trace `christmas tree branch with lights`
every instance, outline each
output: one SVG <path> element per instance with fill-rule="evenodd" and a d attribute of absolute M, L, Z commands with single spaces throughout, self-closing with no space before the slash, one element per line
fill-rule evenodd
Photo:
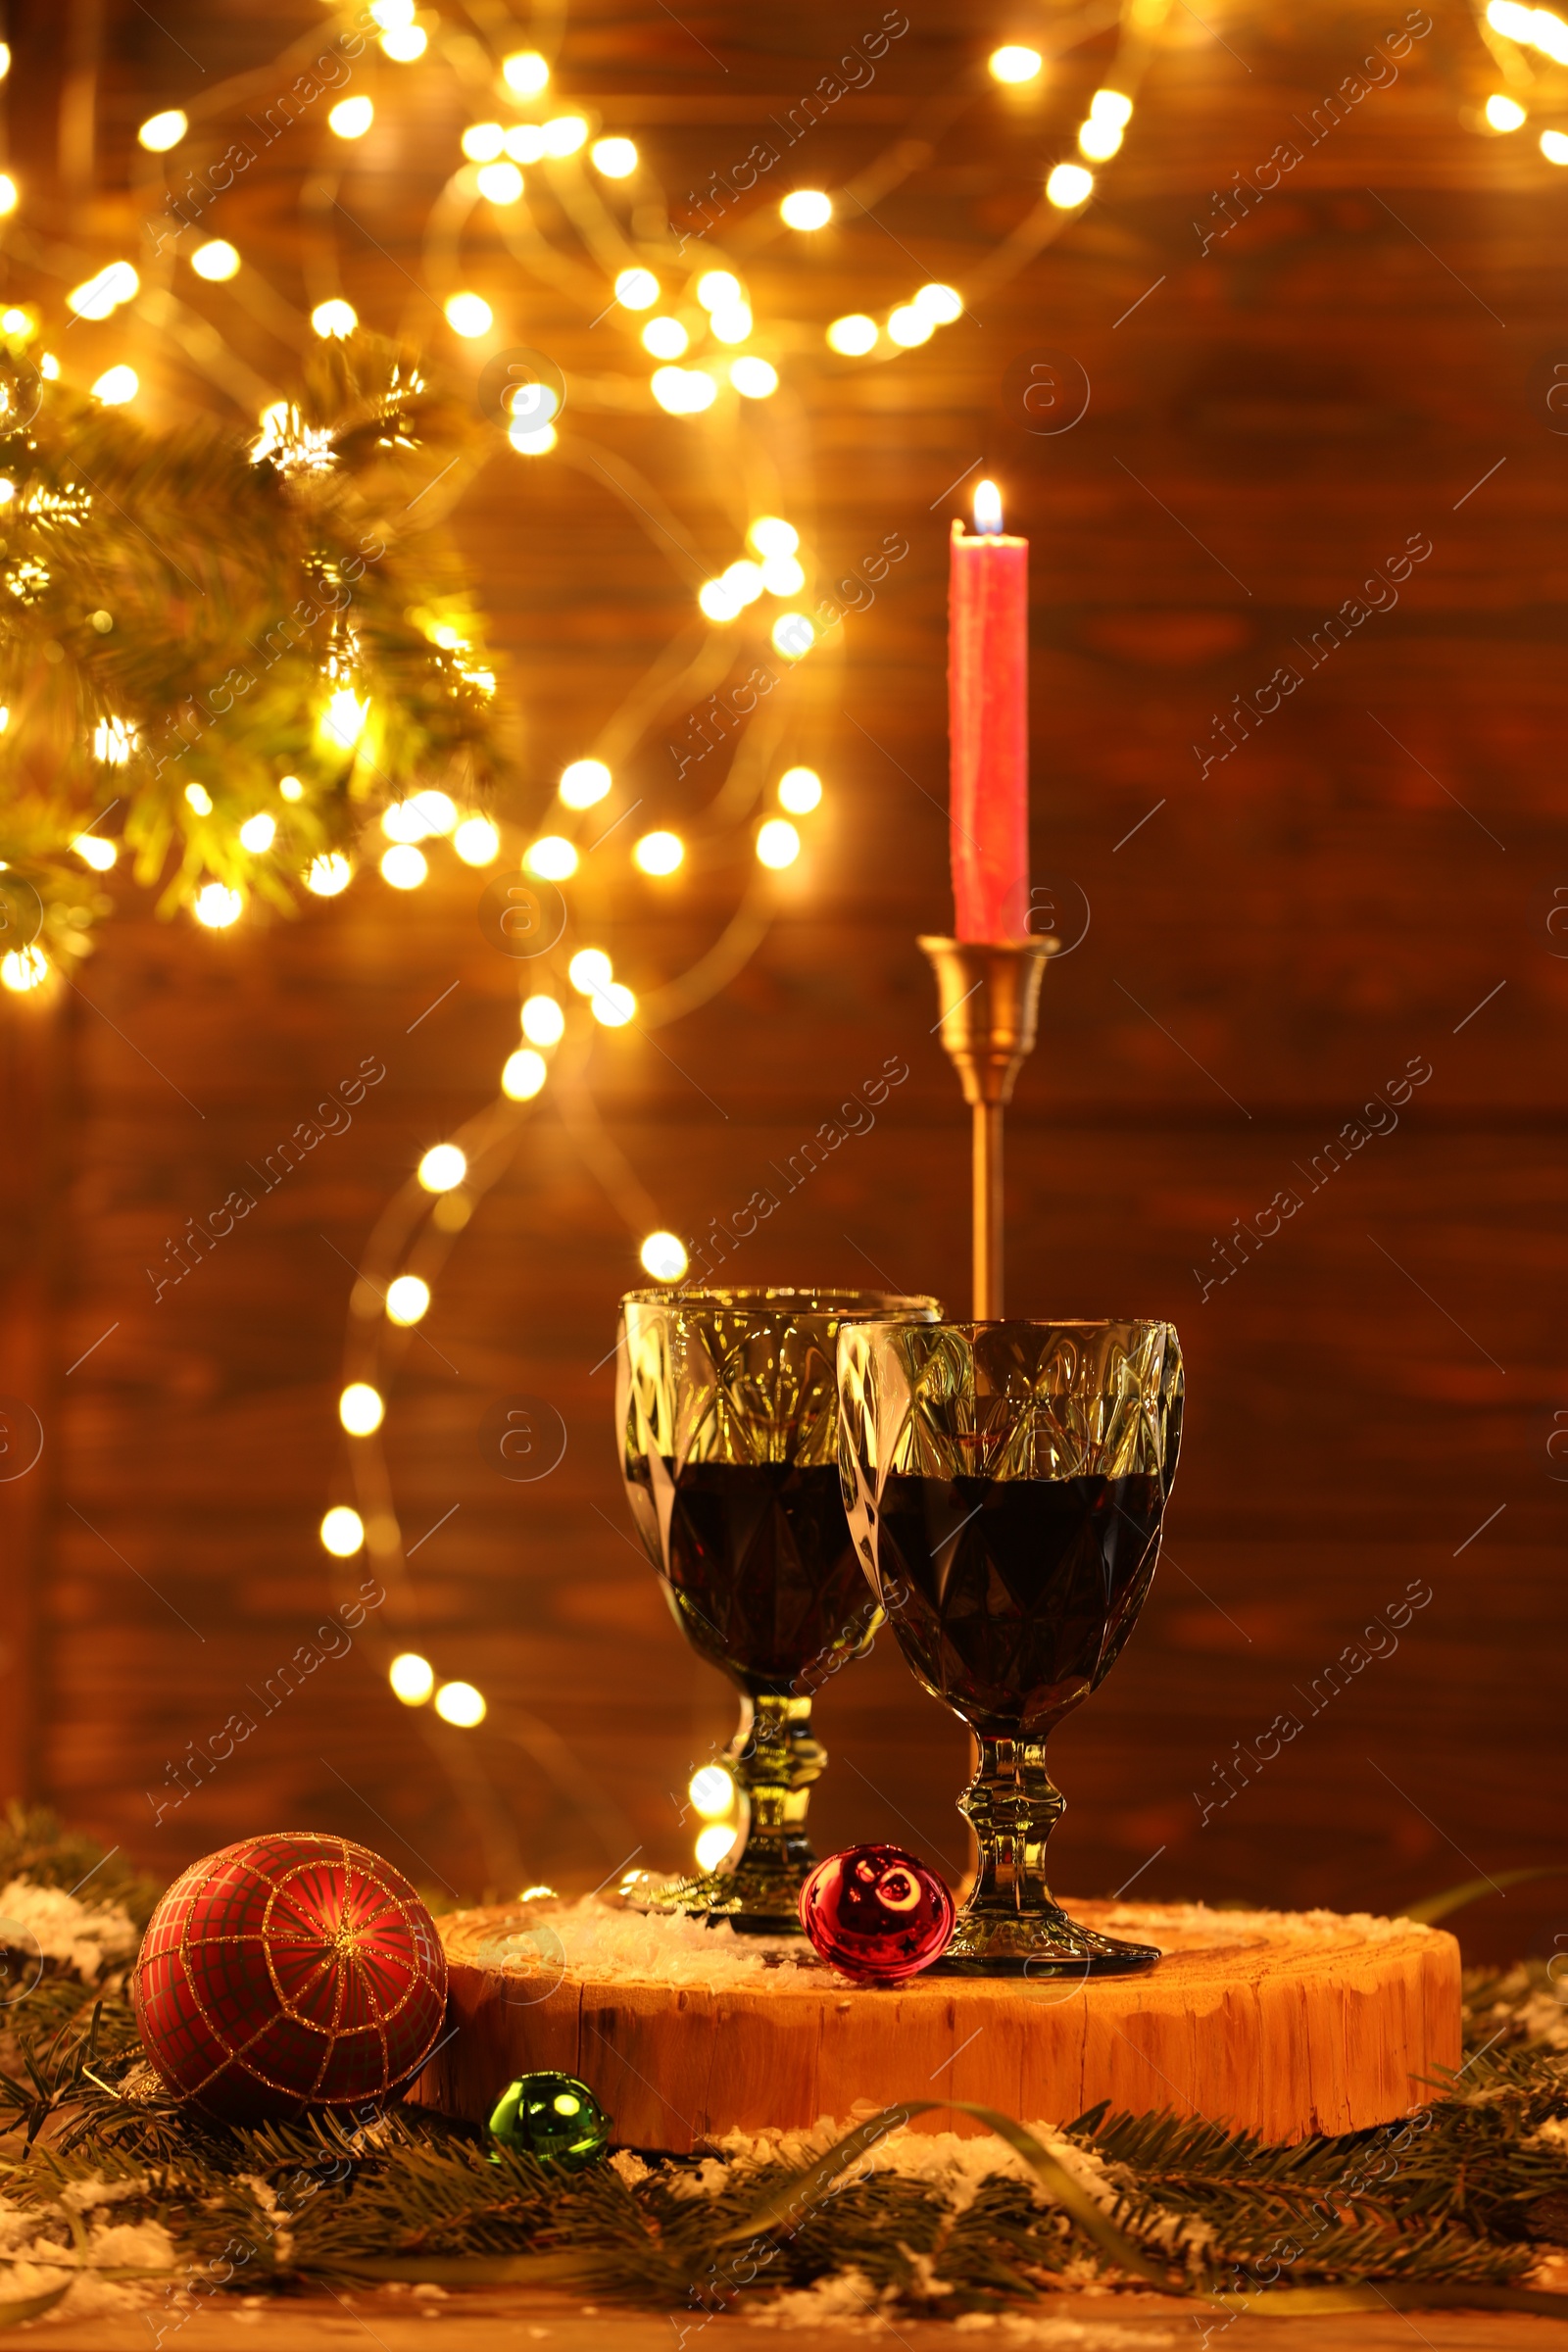
<path fill-rule="evenodd" d="M 368 815 L 431 790 L 481 831 L 475 863 L 494 856 L 496 831 L 478 807 L 508 766 L 470 586 L 445 533 L 421 520 L 420 499 L 435 477 L 480 451 L 482 423 L 430 384 L 417 364 L 366 336 L 318 347 L 297 399 L 268 410 L 259 434 L 240 437 L 202 421 L 160 436 L 38 374 L 15 336 L 0 366 L 0 673 L 7 789 L 0 809 L 0 852 L 12 987 L 44 977 L 50 954 L 77 954 L 108 904 L 102 881 L 123 849 L 139 881 L 220 928 L 253 898 L 283 911 L 296 906 L 298 882 L 328 896 L 349 879 L 351 849 Z"/>

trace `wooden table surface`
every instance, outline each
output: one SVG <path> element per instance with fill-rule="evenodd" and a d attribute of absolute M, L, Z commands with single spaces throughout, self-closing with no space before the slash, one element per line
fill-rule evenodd
<path fill-rule="evenodd" d="M 1142 2346 L 1200 2344 L 1205 2315 L 1181 2300 L 1143 2294 L 1054 2297 L 1040 2306 L 972 2329 L 938 2321 L 866 2318 L 761 2331 L 755 2321 L 685 2312 L 586 2305 L 561 2294 L 492 2290 L 444 2294 L 381 2291 L 221 2302 L 183 2317 L 177 2305 L 105 2319 L 36 2324 L 54 2352 L 146 2352 L 150 2343 L 177 2344 L 179 2352 L 229 2352 L 241 2342 L 259 2352 L 303 2352 L 367 2339 L 390 2352 L 456 2341 L 465 2352 L 544 2344 L 553 2352 L 733 2352 L 775 2334 L 802 2352 L 832 2352 L 880 2336 L 915 2352 L 969 2352 L 969 2347 L 1061 2346 L 1064 2352 L 1139 2352 Z M 1388 2313 L 1287 2320 L 1242 2317 L 1222 2330 L 1226 2352 L 1333 2346 L 1333 2352 L 1404 2352 L 1417 2342 L 1444 2352 L 1518 2352 L 1564 2343 L 1563 2323 L 1529 2316 L 1439 2311 L 1407 2315 Z"/>

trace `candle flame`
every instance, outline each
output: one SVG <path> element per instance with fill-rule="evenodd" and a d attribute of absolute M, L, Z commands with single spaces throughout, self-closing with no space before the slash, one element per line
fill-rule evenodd
<path fill-rule="evenodd" d="M 1003 513 L 1001 493 L 997 485 L 989 479 L 982 479 L 976 486 L 973 498 L 973 517 L 976 531 L 983 534 L 998 534 L 1003 529 Z"/>

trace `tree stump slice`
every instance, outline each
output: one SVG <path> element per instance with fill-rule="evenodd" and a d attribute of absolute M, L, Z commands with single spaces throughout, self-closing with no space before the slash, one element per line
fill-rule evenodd
<path fill-rule="evenodd" d="M 1397 2119 L 1432 2095 L 1434 2074 L 1460 2061 L 1460 1957 L 1453 1937 L 1406 1920 L 1074 1902 L 1067 1907 L 1087 1925 L 1156 1943 L 1166 1956 L 1145 1975 L 1091 1981 L 920 1977 L 895 1989 L 856 1987 L 796 1941 L 767 1944 L 683 1922 L 649 1921 L 592 1901 L 518 1904 L 459 1912 L 439 1922 L 451 1972 L 448 2036 L 411 2093 L 416 2102 L 481 2124 L 513 2077 L 550 2068 L 583 2079 L 614 2119 L 614 2144 L 682 2155 L 705 2150 L 728 2133 L 854 2121 L 902 2102 L 938 2097 L 983 2103 L 1024 2122 L 1068 2123 L 1102 2100 L 1133 2114 L 1170 2108 L 1280 2142 L 1351 2132 Z M 981 2132 L 980 2124 L 942 2112 L 915 2119 L 913 2129 Z"/>

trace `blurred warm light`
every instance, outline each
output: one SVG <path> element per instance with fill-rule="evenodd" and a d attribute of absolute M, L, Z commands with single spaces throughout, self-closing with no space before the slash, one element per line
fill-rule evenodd
<path fill-rule="evenodd" d="M 754 317 L 750 306 L 743 301 L 714 310 L 710 316 L 710 330 L 716 340 L 727 345 L 744 343 L 753 331 Z"/>
<path fill-rule="evenodd" d="M 358 95 L 341 100 L 331 109 L 327 117 L 328 126 L 336 136 L 346 140 L 354 140 L 366 135 L 374 121 L 374 108 L 369 96 Z"/>
<path fill-rule="evenodd" d="M 357 313 L 347 301 L 341 298 L 332 298 L 317 306 L 311 314 L 311 323 L 316 334 L 323 339 L 343 339 L 353 333 L 358 325 Z"/>
<path fill-rule="evenodd" d="M 360 699 L 350 687 L 339 687 L 332 692 L 319 717 L 318 733 L 343 751 L 352 750 L 363 734 L 368 711 L 368 701 Z"/>
<path fill-rule="evenodd" d="M 558 439 L 556 427 L 548 422 L 538 425 L 526 425 L 519 419 L 515 419 L 508 430 L 508 440 L 513 450 L 526 457 L 542 456 L 555 447 Z"/>
<path fill-rule="evenodd" d="M 334 1556 L 345 1558 L 352 1556 L 362 1548 L 365 1541 L 365 1528 L 360 1513 L 349 1506 L 339 1505 L 329 1509 L 324 1515 L 319 1525 L 319 1539 L 324 1548 Z"/>
<path fill-rule="evenodd" d="M 305 876 L 306 886 L 314 895 L 328 897 L 339 895 L 348 886 L 353 870 L 349 859 L 340 852 L 330 852 L 317 857 L 312 861 Z"/>
<path fill-rule="evenodd" d="M 744 290 L 739 279 L 728 270 L 709 270 L 699 279 L 695 291 L 699 302 L 710 313 L 744 300 Z"/>
<path fill-rule="evenodd" d="M 554 882 L 567 880 L 577 868 L 578 855 L 574 845 L 563 836 L 547 835 L 533 842 L 524 852 L 521 862 L 524 870 L 539 878 Z"/>
<path fill-rule="evenodd" d="M 652 876 L 666 876 L 677 870 L 684 858 L 684 846 L 679 836 L 668 830 L 657 830 L 642 837 L 636 844 L 632 853 L 634 862 L 643 872 Z"/>
<path fill-rule="evenodd" d="M 640 1247 L 640 1261 L 644 1269 L 656 1280 L 668 1283 L 678 1282 L 684 1277 L 688 1266 L 688 1253 L 680 1239 L 671 1232 L 661 1230 L 647 1236 Z"/>
<path fill-rule="evenodd" d="M 698 592 L 699 605 L 706 617 L 716 623 L 725 623 L 737 617 L 742 608 L 741 601 L 721 578 L 705 582 Z"/>
<path fill-rule="evenodd" d="M 615 278 L 614 289 L 616 300 L 623 307 L 633 311 L 648 309 L 658 300 L 661 291 L 659 281 L 651 270 L 640 267 L 623 270 Z"/>
<path fill-rule="evenodd" d="M 482 166 L 477 172 L 477 184 L 480 194 L 492 204 L 503 207 L 516 203 L 523 196 L 524 184 L 522 172 L 513 162 L 503 160 Z"/>
<path fill-rule="evenodd" d="M 1559 64 L 1568 63 L 1568 23 L 1546 8 L 1518 5 L 1518 0 L 1491 0 L 1487 13 L 1488 22 L 1493 28 L 1525 45 L 1537 48 Z"/>
<path fill-rule="evenodd" d="M 1495 93 L 1486 99 L 1484 110 L 1485 118 L 1492 128 L 1500 132 L 1510 132 L 1522 126 L 1527 119 L 1526 110 L 1513 99 L 1505 94 Z"/>
<path fill-rule="evenodd" d="M 777 371 L 769 362 L 753 355 L 745 355 L 731 362 L 728 370 L 731 383 L 742 396 L 751 399 L 768 398 L 778 389 L 779 379 Z"/>
<path fill-rule="evenodd" d="M 780 202 L 780 214 L 787 225 L 798 230 L 808 231 L 819 229 L 831 221 L 833 211 L 831 198 L 823 191 L 811 189 L 797 189 L 786 194 Z"/>
<path fill-rule="evenodd" d="M 819 774 L 808 766 L 798 765 L 789 768 L 779 780 L 778 795 L 781 806 L 793 815 L 803 815 L 810 812 L 820 804 L 823 790 Z"/>
<path fill-rule="evenodd" d="M 92 386 L 92 397 L 105 406 L 123 405 L 133 399 L 139 389 L 139 379 L 134 369 L 127 365 L 120 364 L 110 368 L 98 377 Z"/>
<path fill-rule="evenodd" d="M 413 24 L 389 29 L 381 35 L 379 45 L 383 53 L 393 62 L 412 63 L 423 55 L 428 43 L 428 36 L 422 27 Z"/>
<path fill-rule="evenodd" d="M 874 348 L 879 336 L 879 330 L 874 319 L 863 314 L 851 314 L 834 320 L 826 330 L 826 338 L 831 348 L 845 356 L 862 356 Z"/>
<path fill-rule="evenodd" d="M 280 796 L 290 802 L 297 802 L 305 797 L 305 788 L 301 779 L 292 775 L 285 775 L 279 780 L 278 789 Z"/>
<path fill-rule="evenodd" d="M 241 258 L 236 248 L 224 239 L 211 239 L 195 249 L 190 256 L 190 265 L 195 273 L 209 282 L 224 282 L 233 278 L 241 268 Z"/>
<path fill-rule="evenodd" d="M 117 858 L 117 844 L 93 834 L 80 834 L 74 839 L 71 846 L 88 866 L 97 871 L 107 871 L 113 867 Z"/>
<path fill-rule="evenodd" d="M 430 1148 L 420 1159 L 416 1172 L 417 1180 L 423 1189 L 434 1194 L 449 1192 L 463 1182 L 468 1168 L 466 1155 L 460 1147 L 446 1142 Z"/>
<path fill-rule="evenodd" d="M 512 53 L 503 60 L 502 73 L 509 88 L 518 96 L 535 96 L 549 84 L 551 71 L 548 62 L 536 49 Z"/>
<path fill-rule="evenodd" d="M 630 1022 L 636 1010 L 636 999 L 631 989 L 624 984 L 613 980 L 609 980 L 592 990 L 589 1001 L 594 1017 L 606 1026 L 618 1027 Z"/>
<path fill-rule="evenodd" d="M 1094 162 L 1103 162 L 1116 154 L 1122 144 L 1123 134 L 1121 126 L 1111 122 L 1091 118 L 1081 125 L 1077 135 L 1077 142 L 1082 155 Z"/>
<path fill-rule="evenodd" d="M 560 1042 L 564 1030 L 564 1012 L 555 998 L 541 994 L 528 998 L 521 1006 L 520 1021 L 522 1033 L 531 1045 L 550 1049 Z"/>
<path fill-rule="evenodd" d="M 769 556 L 761 566 L 764 589 L 777 597 L 790 598 L 799 594 L 805 586 L 806 576 L 803 566 L 793 555 Z"/>
<path fill-rule="evenodd" d="M 486 1701 L 478 1690 L 467 1682 L 456 1681 L 441 1685 L 435 1695 L 435 1710 L 444 1721 L 459 1728 L 474 1728 L 483 1722 L 487 1711 Z"/>
<path fill-rule="evenodd" d="M 416 0 L 370 0 L 368 14 L 375 24 L 383 30 L 406 28 L 415 22 L 416 11 Z"/>
<path fill-rule="evenodd" d="M 764 581 L 761 567 L 748 559 L 743 558 L 728 565 L 721 577 L 721 582 L 743 607 L 758 600 L 763 592 Z"/>
<path fill-rule="evenodd" d="M 800 544 L 799 533 L 795 527 L 782 517 L 770 515 L 757 517 L 750 525 L 747 534 L 748 543 L 763 558 L 790 556 L 796 552 Z"/>
<path fill-rule="evenodd" d="M 591 159 L 597 170 L 605 176 L 617 179 L 628 177 L 636 171 L 639 159 L 635 143 L 627 137 L 612 136 L 599 139 L 590 149 Z"/>
<path fill-rule="evenodd" d="M 155 114 L 142 122 L 137 131 L 138 144 L 151 153 L 166 153 L 178 144 L 188 130 L 188 118 L 181 109 L 172 108 Z"/>
<path fill-rule="evenodd" d="M 400 890 L 411 890 L 421 886 L 428 876 L 428 862 L 423 853 L 412 843 L 398 843 L 389 848 L 380 858 L 378 870 L 388 885 Z"/>
<path fill-rule="evenodd" d="M 642 329 L 641 340 L 645 349 L 653 356 L 663 361 L 672 361 L 680 358 L 687 350 L 690 338 L 684 325 L 673 317 L 662 316 L 649 320 Z"/>
<path fill-rule="evenodd" d="M 461 143 L 463 154 L 471 161 L 482 164 L 492 163 L 503 155 L 506 132 L 500 122 L 487 122 L 469 124 L 462 134 Z"/>
<path fill-rule="evenodd" d="M 1095 92 L 1090 105 L 1089 116 L 1092 121 L 1108 122 L 1117 128 L 1123 128 L 1132 117 L 1134 106 L 1132 98 L 1122 91 L 1102 86 Z"/>
<path fill-rule="evenodd" d="M 795 861 L 800 853 L 801 839 L 796 827 L 785 819 L 775 818 L 762 823 L 757 836 L 756 853 L 760 862 L 773 869 L 783 869 Z"/>
<path fill-rule="evenodd" d="M 388 1319 L 400 1327 L 410 1327 L 422 1319 L 430 1304 L 431 1294 L 428 1284 L 418 1276 L 406 1274 L 394 1279 L 386 1292 L 385 1308 Z"/>
<path fill-rule="evenodd" d="M 93 737 L 93 753 L 98 760 L 110 765 L 121 765 L 127 762 L 137 740 L 135 730 L 125 719 L 112 715 L 96 724 Z M 212 804 L 203 787 L 197 785 L 187 788 L 185 798 L 200 813 L 211 813 Z M 192 795 L 201 795 L 199 801 Z"/>
<path fill-rule="evenodd" d="M 450 835 L 458 821 L 458 808 L 450 795 L 436 788 L 426 788 L 414 795 L 407 805 L 416 813 L 426 835 Z"/>
<path fill-rule="evenodd" d="M 913 348 L 929 340 L 934 330 L 933 320 L 913 303 L 897 307 L 890 315 L 887 329 L 890 339 L 903 348 Z"/>
<path fill-rule="evenodd" d="M 26 310 L 12 306 L 0 314 L 0 328 L 6 335 L 24 341 L 30 340 L 37 330 L 36 321 Z"/>
<path fill-rule="evenodd" d="M 790 661 L 800 660 L 808 652 L 815 637 L 815 628 L 808 616 L 798 612 L 782 613 L 775 622 L 770 635 L 773 648 Z"/>
<path fill-rule="evenodd" d="M 1049 201 L 1059 209 L 1074 209 L 1087 201 L 1094 188 L 1094 175 L 1081 166 L 1063 163 L 1054 168 L 1047 180 L 1045 191 Z"/>
<path fill-rule="evenodd" d="M 702 1830 L 695 1840 L 694 1851 L 699 1867 L 705 1871 L 712 1871 L 728 1854 L 736 1841 L 737 1831 L 720 1823 L 711 1823 Z"/>
<path fill-rule="evenodd" d="M 473 867 L 483 867 L 493 862 L 500 852 L 500 832 L 491 820 L 481 815 L 469 815 L 457 824 L 452 836 L 453 846 L 459 858 L 466 864 Z"/>
<path fill-rule="evenodd" d="M 69 291 L 65 297 L 67 306 L 75 316 L 94 320 L 106 319 L 118 306 L 132 299 L 139 290 L 139 277 L 129 262 L 118 261 L 109 265 L 94 276 Z"/>
<path fill-rule="evenodd" d="M 664 367 L 657 369 L 652 379 L 652 388 L 659 403 L 668 413 L 678 415 L 700 414 L 710 406 L 716 395 L 717 386 L 712 376 L 700 369 L 685 369 L 675 367 Z"/>
<path fill-rule="evenodd" d="M 580 149 L 588 137 L 588 122 L 582 118 L 573 114 L 550 119 L 542 127 L 543 147 L 546 154 L 556 158 L 565 158 Z"/>
<path fill-rule="evenodd" d="M 1025 83 L 1037 77 L 1043 67 L 1043 55 L 1032 48 L 1021 44 L 1005 44 L 993 51 L 988 62 L 991 74 L 999 82 L 1015 85 Z"/>
<path fill-rule="evenodd" d="M 25 994 L 41 986 L 49 975 L 50 967 L 44 953 L 33 944 L 21 949 L 10 951 L 0 957 L 0 984 L 13 993 Z"/>
<path fill-rule="evenodd" d="M 1568 165 L 1568 135 L 1556 130 L 1548 129 L 1542 133 L 1539 142 L 1541 151 L 1548 161 L 1558 166 Z"/>
<path fill-rule="evenodd" d="M 913 307 L 938 326 L 954 323 L 962 314 L 963 302 L 956 288 L 940 282 L 932 282 L 921 287 L 913 297 Z"/>
<path fill-rule="evenodd" d="M 607 764 L 595 759 L 583 759 L 569 763 L 563 771 L 558 787 L 559 795 L 564 805 L 574 809 L 582 809 L 595 805 L 606 797 L 612 789 L 612 775 Z"/>
<path fill-rule="evenodd" d="M 372 1434 L 381 1426 L 385 1408 L 381 1394 L 368 1383 L 357 1382 L 349 1385 L 341 1392 L 339 1402 L 340 1425 L 350 1434 L 363 1437 Z"/>
<path fill-rule="evenodd" d="M 429 829 L 415 799 L 388 804 L 382 810 L 378 820 L 381 831 L 391 841 L 404 843 L 419 841 L 427 837 Z"/>
<path fill-rule="evenodd" d="M 197 920 L 205 927 L 219 929 L 229 927 L 238 919 L 243 909 L 243 899 L 238 891 L 216 881 L 204 885 L 197 893 L 193 902 L 193 911 Z"/>
<path fill-rule="evenodd" d="M 613 975 L 611 957 L 601 950 L 585 949 L 574 954 L 568 964 L 568 977 L 573 988 L 580 994 L 589 995 L 596 989 L 609 983 Z"/>
<path fill-rule="evenodd" d="M 8 216 L 16 210 L 19 200 L 19 189 L 15 179 L 10 173 L 0 173 L 0 216 Z M 43 372 L 48 375 L 50 371 L 46 366 Z M 58 373 L 58 362 L 54 370 Z"/>
<path fill-rule="evenodd" d="M 249 817 L 239 828 L 239 839 L 242 846 L 254 854 L 263 854 L 271 848 L 276 832 L 276 820 L 269 813 L 262 812 Z"/>
<path fill-rule="evenodd" d="M 420 1705 L 428 1700 L 435 1687 L 435 1673 L 428 1660 L 417 1653 L 406 1652 L 394 1657 L 387 1673 L 393 1693 L 406 1705 Z"/>
<path fill-rule="evenodd" d="M 189 806 L 197 814 L 205 816 L 212 813 L 214 806 L 210 795 L 205 787 L 199 783 L 191 783 L 185 787 L 183 796 Z M 126 754 L 122 751 L 115 753 L 100 748 L 98 756 L 122 760 Z M 123 721 L 113 720 L 106 723 L 111 727 L 123 729 Z"/>
<path fill-rule="evenodd" d="M 494 315 L 490 306 L 481 296 L 469 290 L 452 295 L 445 304 L 445 316 L 454 332 L 466 339 L 474 339 L 489 332 L 494 322 Z"/>
<path fill-rule="evenodd" d="M 731 1775 L 723 1766 L 709 1765 L 700 1768 L 690 1779 L 688 1793 L 694 1809 L 706 1819 L 713 1819 L 729 1812 L 735 1800 L 735 1784 Z"/>
<path fill-rule="evenodd" d="M 521 165 L 527 166 L 538 163 L 548 151 L 544 127 L 536 123 L 519 123 L 507 128 L 504 137 L 504 151 L 510 159 Z"/>
<path fill-rule="evenodd" d="M 530 1047 L 515 1050 L 504 1064 L 501 1081 L 502 1091 L 510 1100 L 522 1102 L 533 1099 L 543 1089 L 548 1073 L 548 1066 L 542 1055 Z"/>

